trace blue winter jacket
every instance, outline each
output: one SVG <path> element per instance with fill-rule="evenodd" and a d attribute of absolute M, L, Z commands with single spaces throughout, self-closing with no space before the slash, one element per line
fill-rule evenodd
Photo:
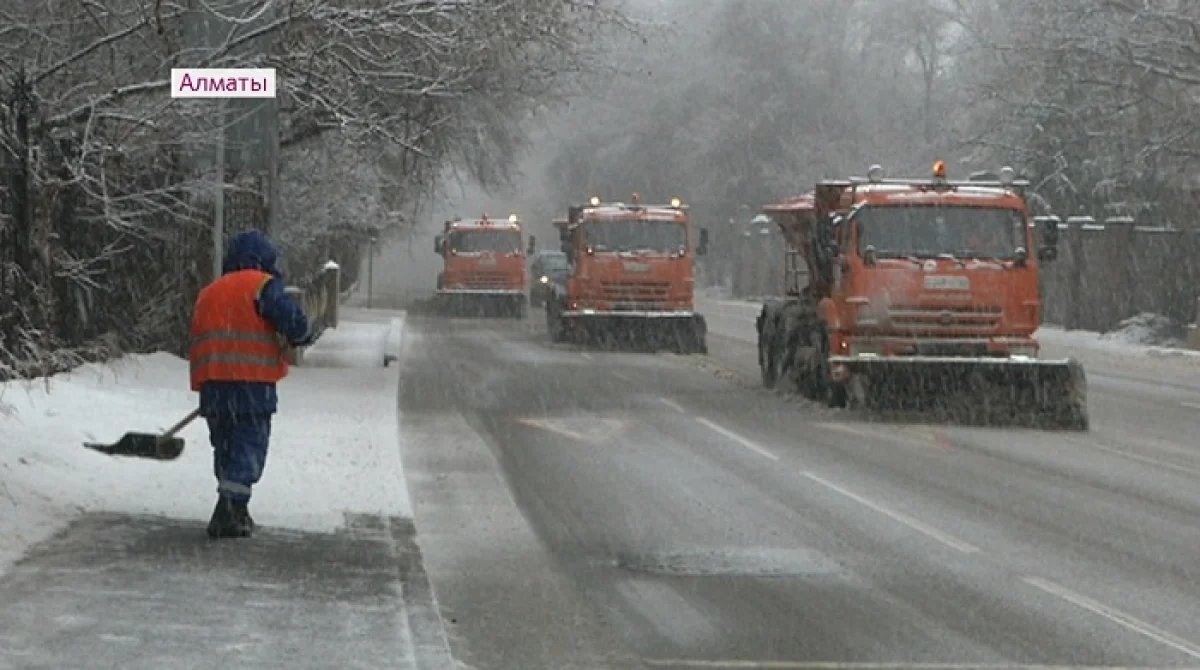
<path fill-rule="evenodd" d="M 258 313 L 271 324 L 295 347 L 311 344 L 310 324 L 301 307 L 285 293 L 284 279 L 277 267 L 278 251 L 269 239 L 260 231 L 250 230 L 239 234 L 230 241 L 222 268 L 223 274 L 251 268 L 269 273 L 274 277 L 266 283 L 258 296 L 256 304 Z M 272 383 L 250 382 L 206 382 L 200 390 L 200 412 L 204 417 L 274 414 L 277 409 L 276 385 Z"/>

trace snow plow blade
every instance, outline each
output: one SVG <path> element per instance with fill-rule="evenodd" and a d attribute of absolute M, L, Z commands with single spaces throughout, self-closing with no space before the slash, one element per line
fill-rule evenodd
<path fill-rule="evenodd" d="M 523 292 L 453 291 L 435 293 L 428 310 L 431 315 L 449 318 L 481 318 L 496 317 L 525 318 L 527 308 L 527 298 Z"/>
<path fill-rule="evenodd" d="M 650 349 L 669 349 L 686 354 L 707 354 L 706 338 L 707 332 L 705 317 L 692 313 L 659 312 L 613 313 L 609 312 L 592 314 L 573 313 L 565 315 L 565 325 L 577 339 L 589 344 L 615 348 Z"/>
<path fill-rule="evenodd" d="M 1085 431 L 1089 429 L 1086 378 L 1082 365 L 1073 359 L 1048 360 L 1031 358 L 904 356 L 834 356 L 830 360 L 835 377 L 847 378 L 851 402 L 875 409 L 926 410 L 933 406 L 958 414 L 963 411 L 972 424 L 981 419 L 989 423 L 1034 425 L 1038 427 Z"/>

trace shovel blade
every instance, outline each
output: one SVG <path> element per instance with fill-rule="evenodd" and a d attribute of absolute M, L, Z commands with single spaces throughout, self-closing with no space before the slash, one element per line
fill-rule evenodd
<path fill-rule="evenodd" d="M 113 456 L 126 456 L 153 460 L 168 461 L 177 459 L 182 453 L 185 444 L 183 439 L 178 437 L 165 438 L 160 435 L 141 433 L 127 433 L 118 442 L 111 444 L 85 443 L 85 447 Z"/>

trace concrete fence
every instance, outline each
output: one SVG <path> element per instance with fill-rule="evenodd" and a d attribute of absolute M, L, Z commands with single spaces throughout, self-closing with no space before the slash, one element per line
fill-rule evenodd
<path fill-rule="evenodd" d="M 1042 267 L 1042 292 L 1046 322 L 1076 329 L 1107 331 L 1126 318 L 1140 312 L 1151 312 L 1164 315 L 1183 323 L 1194 323 L 1197 319 L 1197 297 L 1200 293 L 1200 231 L 1179 229 L 1168 226 L 1137 225 L 1131 218 L 1108 218 L 1101 223 L 1090 217 L 1072 217 L 1060 223 L 1059 259 Z"/>
<path fill-rule="evenodd" d="M 340 288 L 340 267 L 334 261 L 330 261 L 317 273 L 297 286 L 289 286 L 286 290 L 289 295 L 300 304 L 309 320 L 311 329 L 318 337 L 328 328 L 336 328 L 338 324 L 338 313 L 342 295 Z M 303 348 L 289 350 L 289 363 L 303 365 Z"/>

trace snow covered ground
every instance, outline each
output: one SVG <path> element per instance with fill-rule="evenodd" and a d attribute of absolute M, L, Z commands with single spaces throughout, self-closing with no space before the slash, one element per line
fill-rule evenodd
<path fill-rule="evenodd" d="M 48 537 L 79 513 L 98 511 L 158 514 L 176 518 L 207 520 L 216 497 L 206 425 L 200 419 L 180 433 L 188 445 L 178 461 L 163 463 L 109 457 L 81 447 L 84 441 L 112 442 L 128 431 L 158 432 L 169 427 L 192 410 L 197 396 L 189 391 L 186 362 L 176 356 L 161 353 L 128 357 L 104 365 L 89 365 L 35 384 L 0 383 L 0 573 L 30 545 Z M 270 458 L 251 507 L 260 525 L 322 531 L 341 527 L 345 512 L 411 516 L 411 507 L 400 460 L 397 406 L 398 366 L 382 367 L 385 353 L 399 354 L 404 324 L 403 313 L 344 309 L 339 328 L 327 331 L 280 385 L 280 410 L 274 421 Z"/>
<path fill-rule="evenodd" d="M 1134 353 L 1156 357 L 1172 356 L 1200 360 L 1200 351 L 1185 348 L 1187 327 L 1158 315 L 1143 313 L 1125 320 L 1117 327 L 1106 333 L 1077 330 L 1067 331 L 1055 326 L 1043 326 L 1036 335 L 1044 346 L 1070 347 L 1098 351 Z"/>

